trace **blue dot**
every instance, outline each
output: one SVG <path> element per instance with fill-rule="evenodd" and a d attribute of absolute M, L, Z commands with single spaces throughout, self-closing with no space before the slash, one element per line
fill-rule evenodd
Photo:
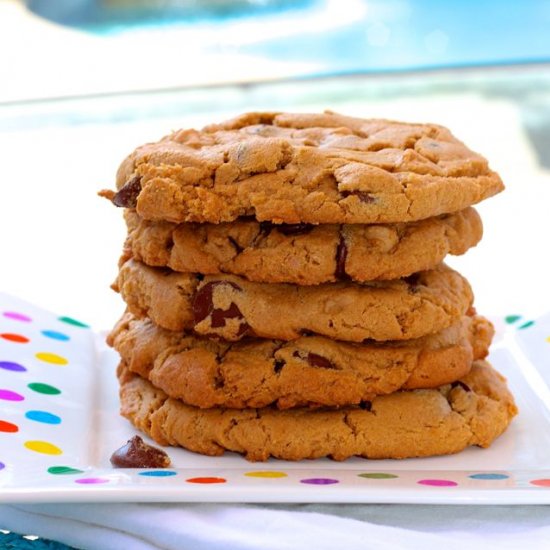
<path fill-rule="evenodd" d="M 40 332 L 45 336 L 49 338 L 61 341 L 66 341 L 70 340 L 70 337 L 66 334 L 51 330 L 44 330 Z"/>
<path fill-rule="evenodd" d="M 475 474 L 468 476 L 473 479 L 484 480 L 499 480 L 508 479 L 509 477 L 508 475 L 495 473 L 478 473 L 480 474 Z"/>
<path fill-rule="evenodd" d="M 159 477 L 167 477 L 177 475 L 177 472 L 173 471 L 161 470 L 150 470 L 152 471 L 147 471 L 141 472 L 138 474 L 142 476 Z"/>
<path fill-rule="evenodd" d="M 58 416 L 44 411 L 32 410 L 25 413 L 25 417 L 31 420 L 38 422 L 49 424 L 60 424 L 62 419 Z"/>

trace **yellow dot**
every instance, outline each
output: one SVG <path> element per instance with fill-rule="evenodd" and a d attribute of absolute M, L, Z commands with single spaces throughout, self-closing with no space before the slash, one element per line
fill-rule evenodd
<path fill-rule="evenodd" d="M 245 475 L 249 477 L 268 478 L 280 478 L 287 477 L 287 474 L 283 472 L 273 471 L 253 471 L 251 472 L 247 472 Z"/>
<path fill-rule="evenodd" d="M 64 365 L 68 364 L 68 360 L 65 358 L 56 354 L 47 352 L 39 352 L 34 356 L 38 359 L 44 362 L 54 364 L 60 365 Z"/>
<path fill-rule="evenodd" d="M 56 446 L 48 442 L 42 441 L 27 441 L 23 444 L 26 448 L 35 452 L 52 455 L 59 455 L 64 452 Z"/>
<path fill-rule="evenodd" d="M 549 335 L 546 339 L 546 342 L 550 343 L 550 337 Z"/>

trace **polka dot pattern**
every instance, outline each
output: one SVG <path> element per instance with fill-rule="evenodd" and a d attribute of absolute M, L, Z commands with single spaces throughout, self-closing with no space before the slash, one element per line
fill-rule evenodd
<path fill-rule="evenodd" d="M 458 483 L 454 481 L 446 479 L 422 479 L 417 482 L 418 484 L 433 487 L 453 487 L 458 485 Z"/>
<path fill-rule="evenodd" d="M 61 341 L 69 341 L 70 337 L 67 335 L 63 333 L 57 331 L 51 330 L 44 330 L 40 332 L 44 336 L 51 339 Z"/>
<path fill-rule="evenodd" d="M 190 478 L 186 479 L 186 482 L 190 483 L 201 484 L 214 484 L 225 483 L 228 481 L 224 478 L 216 477 L 193 477 L 195 478 Z"/>
<path fill-rule="evenodd" d="M 22 313 L 9 311 L 5 311 L 7 312 L 3 312 L 3 316 L 11 320 L 28 323 L 32 322 L 32 318 Z"/>
<path fill-rule="evenodd" d="M 339 480 L 331 478 L 306 478 L 308 479 L 304 479 L 300 480 L 300 483 L 306 484 L 317 485 L 331 485 L 339 483 Z"/>
<path fill-rule="evenodd" d="M 34 355 L 37 359 L 43 362 L 56 365 L 67 365 L 68 361 L 66 358 L 54 353 L 46 352 L 39 352 Z"/>
<path fill-rule="evenodd" d="M 20 334 L 12 333 L 0 333 L 0 338 L 14 343 L 25 344 L 29 342 L 29 338 L 26 337 Z"/>
<path fill-rule="evenodd" d="M 52 455 L 60 455 L 64 452 L 60 448 L 50 442 L 34 440 L 35 441 L 27 441 L 23 444 L 28 450 L 43 454 Z"/>
<path fill-rule="evenodd" d="M 5 371 L 20 372 L 26 372 L 27 368 L 19 363 L 18 363 L 11 361 L 0 361 L 0 369 L 7 370 Z"/>
<path fill-rule="evenodd" d="M 68 466 L 53 466 L 48 468 L 47 472 L 53 475 L 72 475 L 84 473 L 83 471 L 78 469 L 72 468 Z"/>
<path fill-rule="evenodd" d="M 25 417 L 30 420 L 37 422 L 56 425 L 61 423 L 61 418 L 54 414 L 45 411 L 37 410 L 30 410 L 25 413 Z"/>

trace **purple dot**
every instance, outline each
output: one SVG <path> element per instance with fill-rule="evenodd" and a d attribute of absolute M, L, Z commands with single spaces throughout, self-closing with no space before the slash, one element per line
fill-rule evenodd
<path fill-rule="evenodd" d="M 82 478 L 75 480 L 76 483 L 83 484 L 95 484 L 108 483 L 110 479 L 102 478 Z"/>
<path fill-rule="evenodd" d="M 438 479 L 422 479 L 417 482 L 418 484 L 427 485 L 425 486 L 444 487 L 451 487 L 456 486 L 459 484 L 455 482 L 450 480 Z"/>
<path fill-rule="evenodd" d="M 300 480 L 300 483 L 318 485 L 329 485 L 339 483 L 339 480 L 328 478 L 307 478 L 309 479 L 304 479 Z"/>
<path fill-rule="evenodd" d="M 25 400 L 23 396 L 15 392 L 9 391 L 11 390 L 0 389 L 0 400 L 13 401 L 20 401 Z"/>
<path fill-rule="evenodd" d="M 0 463 L 0 471 L 5 468 L 5 464 L 1 462 Z"/>
<path fill-rule="evenodd" d="M 17 372 L 24 372 L 27 370 L 24 366 L 14 362 L 8 361 L 0 361 L 0 368 L 5 370 Z"/>
<path fill-rule="evenodd" d="M 31 318 L 26 315 L 20 313 L 8 311 L 3 313 L 4 316 L 13 320 L 24 322 L 31 322 L 32 320 Z"/>

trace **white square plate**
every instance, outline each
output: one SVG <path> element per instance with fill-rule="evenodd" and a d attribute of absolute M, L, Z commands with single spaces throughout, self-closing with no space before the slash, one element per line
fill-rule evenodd
<path fill-rule="evenodd" d="M 168 449 L 173 467 L 165 470 L 113 469 L 109 463 L 110 454 L 136 433 L 133 427 L 118 415 L 117 384 L 114 374 L 116 355 L 103 344 L 103 339 L 81 323 L 49 313 L 12 297 L 0 295 L 0 502 L 178 501 L 183 502 L 292 502 L 522 504 L 550 504 L 550 314 L 533 321 L 516 316 L 496 321 L 497 333 L 490 358 L 492 364 L 507 377 L 521 412 L 507 431 L 488 449 L 472 448 L 453 456 L 398 461 L 354 459 L 339 463 L 327 459 L 294 463 L 277 460 L 251 464 L 238 455 L 228 453 L 222 457 L 206 457 L 175 448 Z"/>

